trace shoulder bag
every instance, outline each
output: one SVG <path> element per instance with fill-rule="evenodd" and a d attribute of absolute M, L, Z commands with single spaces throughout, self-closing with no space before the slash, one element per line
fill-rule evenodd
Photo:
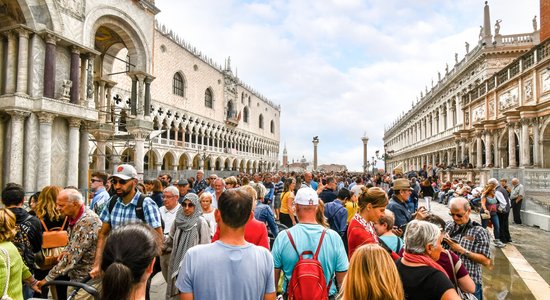
<path fill-rule="evenodd" d="M 466 300 L 479 300 L 473 294 L 464 292 L 460 289 L 456 274 L 460 268 L 463 262 L 459 259 L 455 265 L 454 263 L 451 255 L 448 250 L 447 253 L 450 262 L 453 267 L 453 276 L 455 287 L 456 290 L 461 299 Z"/>
<path fill-rule="evenodd" d="M 1 298 L 1 300 L 12 300 L 12 298 L 8 296 L 8 290 L 10 278 L 10 268 L 11 270 L 10 262 L 10 258 L 9 254 L 7 250 L 3 248 L 0 248 L 1 252 L 6 256 L 6 263 L 7 267 L 6 274 L 6 280 L 4 289 L 3 294 Z"/>
<path fill-rule="evenodd" d="M 42 249 L 38 255 L 39 256 L 36 263 L 40 269 L 44 270 L 48 270 L 52 268 L 58 263 L 58 259 L 62 252 L 64 247 L 68 245 L 68 232 L 64 228 L 68 218 L 66 216 L 62 226 L 50 229 L 48 229 L 44 221 L 41 218 L 40 220 L 45 230 L 43 233 L 43 238 Z"/>

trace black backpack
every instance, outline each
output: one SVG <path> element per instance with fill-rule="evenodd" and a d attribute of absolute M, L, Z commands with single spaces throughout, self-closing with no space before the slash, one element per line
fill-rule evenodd
<path fill-rule="evenodd" d="M 33 272 L 34 268 L 35 256 L 32 245 L 29 238 L 28 234 L 30 227 L 28 223 L 33 216 L 29 214 L 23 221 L 15 224 L 16 233 L 12 241 L 16 247 L 24 262 L 27 267 Z"/>

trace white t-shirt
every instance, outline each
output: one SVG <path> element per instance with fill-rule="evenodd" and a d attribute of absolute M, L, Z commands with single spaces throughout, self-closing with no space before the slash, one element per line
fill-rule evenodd
<path fill-rule="evenodd" d="M 216 231 L 217 225 L 214 214 L 215 210 L 214 208 L 210 213 L 205 213 L 203 212 L 202 216 L 207 222 L 209 226 L 210 230 L 210 236 L 213 237 Z"/>
<path fill-rule="evenodd" d="M 176 207 L 171 210 L 168 210 L 165 205 L 159 208 L 159 209 L 161 216 L 165 223 L 164 232 L 165 235 L 169 234 L 170 230 L 175 219 L 177 215 L 178 210 L 182 207 L 181 206 L 178 202 L 176 206 Z"/>

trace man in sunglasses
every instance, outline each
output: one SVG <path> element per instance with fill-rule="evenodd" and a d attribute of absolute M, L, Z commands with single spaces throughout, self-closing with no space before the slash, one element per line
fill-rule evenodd
<path fill-rule="evenodd" d="M 449 202 L 450 214 L 453 220 L 447 222 L 445 230 L 449 235 L 444 240 L 447 245 L 446 248 L 450 249 L 460 256 L 465 266 L 476 285 L 476 290 L 474 294 L 478 300 L 482 300 L 482 274 L 481 265 L 487 266 L 491 266 L 490 236 L 487 231 L 479 223 L 475 222 L 470 219 L 471 208 L 468 199 L 461 197 L 455 197 Z"/>
<path fill-rule="evenodd" d="M 150 226 L 157 231 L 160 236 L 163 236 L 160 213 L 158 208 L 154 201 L 149 197 L 143 197 L 136 188 L 138 181 L 137 171 L 133 166 L 126 164 L 118 165 L 110 179 L 117 194 L 110 199 L 108 205 L 103 210 L 100 216 L 102 222 L 102 226 L 99 235 L 94 266 L 90 274 L 93 278 L 97 278 L 100 274 L 100 264 L 105 240 L 111 230 L 121 227 L 128 224 L 143 222 Z M 112 201 L 116 201 L 114 204 L 110 203 Z"/>

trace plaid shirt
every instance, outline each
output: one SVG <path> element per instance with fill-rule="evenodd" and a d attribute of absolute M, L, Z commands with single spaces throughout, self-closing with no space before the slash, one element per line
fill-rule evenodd
<path fill-rule="evenodd" d="M 461 246 L 472 253 L 478 253 L 490 258 L 492 257 L 490 250 L 490 238 L 487 230 L 480 225 L 470 220 L 466 225 L 460 226 L 452 221 L 447 221 L 446 224 L 445 231 L 448 232 L 451 238 L 458 240 Z M 482 273 L 481 264 L 475 262 L 463 255 L 456 253 L 460 257 L 474 282 L 477 284 L 482 284 Z M 446 245 L 445 248 L 450 249 Z"/>
<path fill-rule="evenodd" d="M 135 211 L 137 206 L 138 200 L 141 193 L 138 190 L 130 203 L 126 204 L 123 203 L 121 198 L 117 196 L 116 202 L 110 214 L 107 204 L 100 215 L 101 222 L 110 224 L 112 230 L 128 224 L 142 222 L 137 216 Z M 156 204 L 150 197 L 145 197 L 143 204 L 143 210 L 146 223 L 153 228 L 157 228 L 161 227 L 161 218 L 159 210 Z"/>

